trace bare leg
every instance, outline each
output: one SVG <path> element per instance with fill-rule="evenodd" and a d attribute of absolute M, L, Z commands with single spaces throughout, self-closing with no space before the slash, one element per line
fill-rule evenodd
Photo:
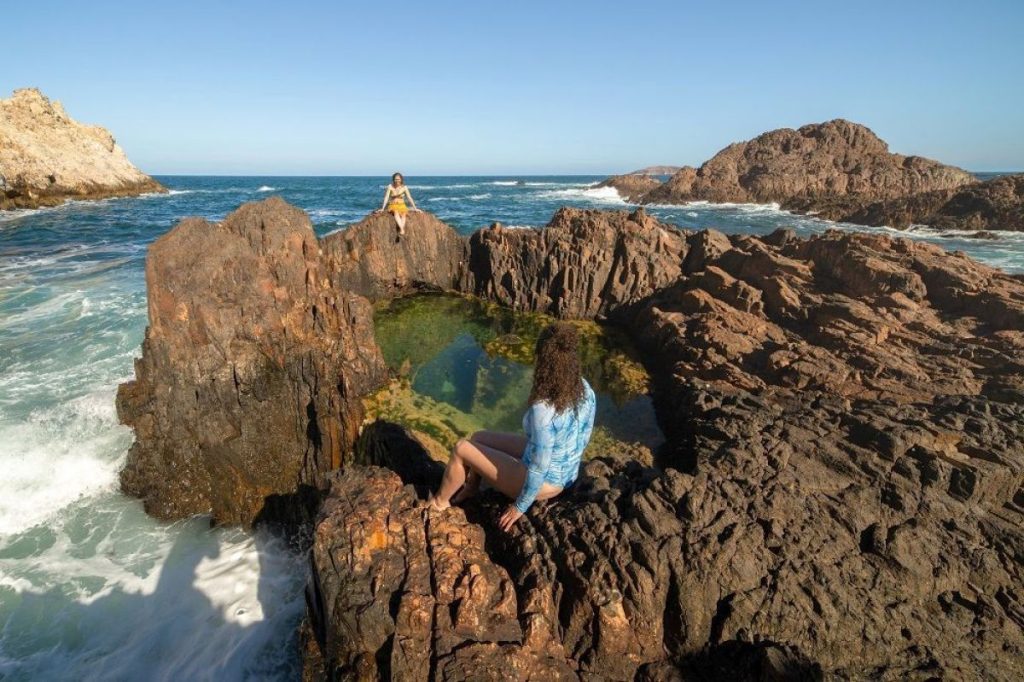
<path fill-rule="evenodd" d="M 521 459 L 527 443 L 526 437 L 520 434 L 491 431 L 478 431 L 471 435 L 469 441 L 476 446 L 485 446 L 504 453 L 518 460 Z M 479 492 L 481 481 L 481 476 L 471 469 L 467 470 L 466 482 L 460 491 L 452 498 L 452 502 L 458 504 L 474 496 Z"/>
<path fill-rule="evenodd" d="M 504 452 L 482 445 L 477 445 L 465 439 L 456 444 L 437 493 L 434 497 L 436 508 L 444 508 L 449 506 L 451 498 L 460 487 L 465 484 L 468 471 L 472 470 L 498 490 L 510 498 L 516 498 L 521 491 L 526 478 L 527 470 L 524 464 L 518 459 Z M 547 499 L 561 492 L 561 488 L 544 483 L 536 499 Z"/>
<path fill-rule="evenodd" d="M 405 226 L 407 218 L 406 214 L 400 212 L 396 212 L 392 215 L 394 215 L 396 222 L 398 226 L 398 230 L 400 235 L 405 235 Z"/>

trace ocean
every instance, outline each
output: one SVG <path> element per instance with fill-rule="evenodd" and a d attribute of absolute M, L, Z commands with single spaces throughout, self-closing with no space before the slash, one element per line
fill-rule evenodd
<path fill-rule="evenodd" d="M 0 680 L 117 679 L 292 679 L 299 675 L 295 631 L 304 610 L 305 559 L 277 537 L 234 529 L 212 529 L 204 517 L 163 524 L 144 515 L 140 502 L 119 494 L 116 476 L 133 436 L 117 422 L 113 399 L 118 384 L 130 378 L 146 324 L 144 261 L 147 245 L 186 215 L 220 220 L 243 202 L 279 195 L 308 212 L 319 235 L 341 230 L 381 204 L 387 178 L 213 177 L 159 177 L 170 193 L 0 214 L 0 488 Z M 499 220 L 508 227 L 542 227 L 559 206 L 629 209 L 613 189 L 594 187 L 601 177 L 410 177 L 407 182 L 418 205 L 465 233 Z M 728 233 L 764 234 L 788 226 L 805 235 L 832 228 L 892 233 L 888 228 L 863 228 L 789 214 L 772 205 L 695 205 L 647 207 L 652 215 L 685 228 L 714 227 Z M 1024 233 L 1002 233 L 992 240 L 920 229 L 898 233 L 956 250 L 1011 272 L 1024 273 Z"/>

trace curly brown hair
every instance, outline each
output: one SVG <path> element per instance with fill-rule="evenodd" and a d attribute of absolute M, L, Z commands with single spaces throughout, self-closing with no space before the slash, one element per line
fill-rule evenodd
<path fill-rule="evenodd" d="M 546 327 L 539 335 L 536 346 L 536 356 L 533 383 L 529 399 L 530 404 L 540 401 L 547 401 L 558 413 L 576 405 L 583 399 L 584 391 L 579 350 L 579 337 L 575 326 L 565 322 L 557 322 Z"/>

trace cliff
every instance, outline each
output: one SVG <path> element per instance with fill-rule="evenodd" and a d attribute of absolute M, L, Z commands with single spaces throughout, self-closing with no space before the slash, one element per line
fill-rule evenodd
<path fill-rule="evenodd" d="M 161 185 L 131 164 L 110 133 L 101 127 L 81 124 L 70 118 L 59 102 L 51 101 L 36 89 L 15 90 L 11 99 L 0 100 L 0 209 L 29 208 L 59 204 L 68 199 L 94 199 L 164 191 Z"/>

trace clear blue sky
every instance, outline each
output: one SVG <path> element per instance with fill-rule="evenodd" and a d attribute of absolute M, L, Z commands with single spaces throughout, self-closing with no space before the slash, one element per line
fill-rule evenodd
<path fill-rule="evenodd" d="M 68 2 L 6 2 L 0 16 L 0 97 L 17 87 L 36 86 L 63 103 L 75 119 L 107 126 L 137 164 L 150 173 L 327 174 L 383 174 L 399 167 L 408 174 L 605 173 L 654 164 L 698 164 L 728 143 L 774 128 L 843 117 L 869 125 L 898 152 L 924 155 L 975 170 L 1024 170 L 1024 0 L 829 2 L 590 1 L 430 2 Z"/>

